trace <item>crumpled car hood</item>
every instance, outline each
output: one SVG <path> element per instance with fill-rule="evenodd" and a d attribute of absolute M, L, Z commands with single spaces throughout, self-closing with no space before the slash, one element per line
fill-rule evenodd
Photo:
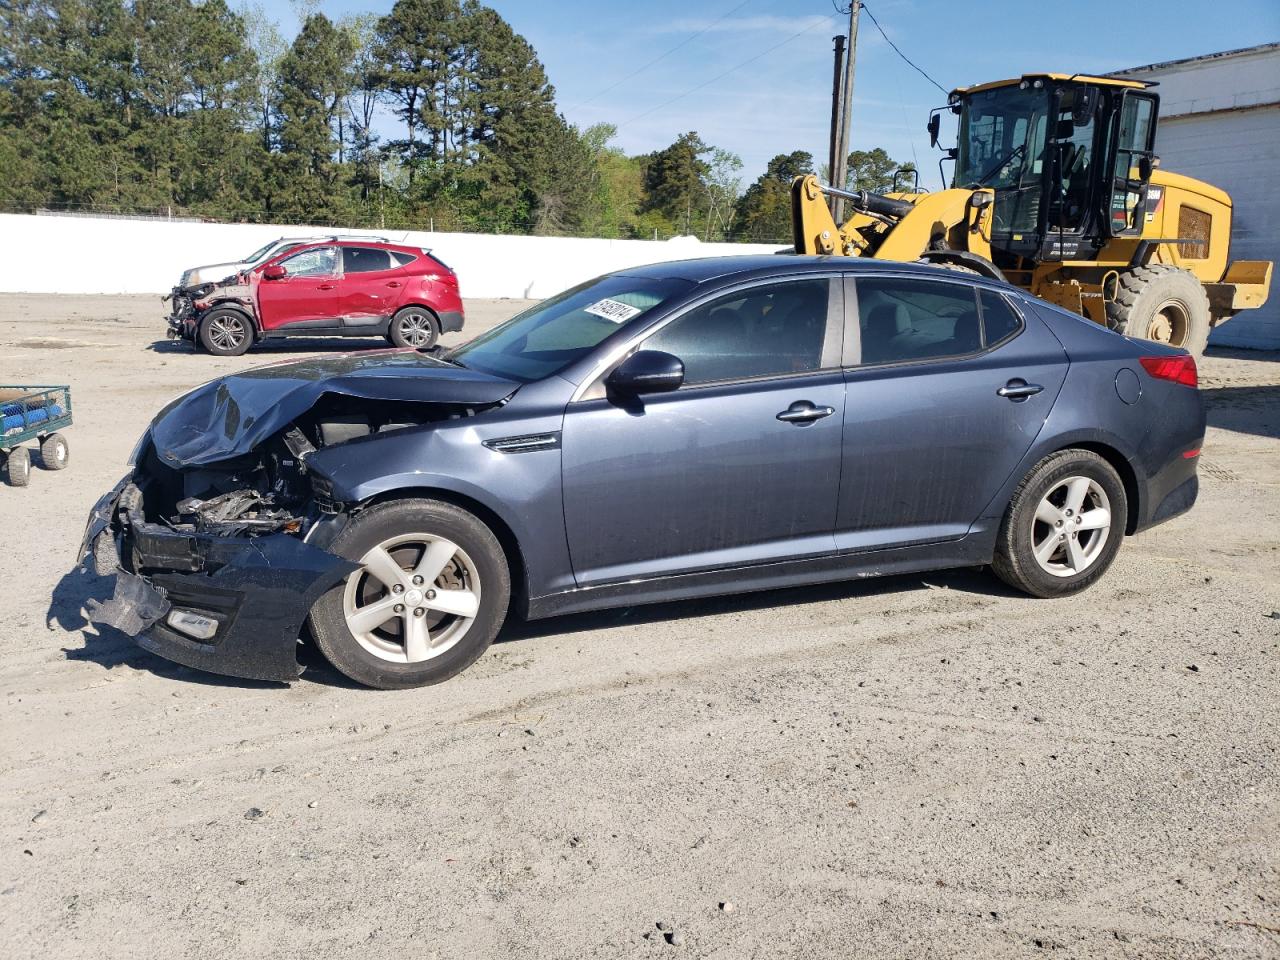
<path fill-rule="evenodd" d="M 326 393 L 375 400 L 488 406 L 505 398 L 518 389 L 518 383 L 459 367 L 412 350 L 389 350 L 280 362 L 208 382 L 169 404 L 151 423 L 151 438 L 160 459 L 173 469 L 205 465 L 245 455 L 310 409 Z"/>

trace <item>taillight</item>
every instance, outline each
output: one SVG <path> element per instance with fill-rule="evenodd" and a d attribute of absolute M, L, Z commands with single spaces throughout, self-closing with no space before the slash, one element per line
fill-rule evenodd
<path fill-rule="evenodd" d="M 1156 378 L 1170 381 L 1194 388 L 1198 387 L 1198 379 L 1196 363 L 1193 356 L 1184 354 L 1148 357 L 1142 357 L 1139 361 L 1148 374 Z"/>

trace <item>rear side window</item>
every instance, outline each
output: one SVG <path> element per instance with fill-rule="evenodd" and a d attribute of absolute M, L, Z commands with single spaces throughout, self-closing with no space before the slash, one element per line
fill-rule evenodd
<path fill-rule="evenodd" d="M 952 283 L 908 278 L 859 278 L 856 283 L 861 344 L 861 363 L 866 364 L 890 363 L 970 354 L 982 349 L 982 332 L 974 288 Z"/>
<path fill-rule="evenodd" d="M 989 346 L 999 343 L 1016 332 L 1020 325 L 1020 319 L 1004 297 L 994 291 L 981 290 L 979 294 L 983 327 L 985 336 L 984 345 Z"/>
<path fill-rule="evenodd" d="M 376 248 L 342 247 L 344 274 L 384 271 L 394 268 L 388 251 Z"/>
<path fill-rule="evenodd" d="M 414 262 L 418 258 L 411 254 L 393 251 L 391 255 L 397 265 L 402 267 Z"/>

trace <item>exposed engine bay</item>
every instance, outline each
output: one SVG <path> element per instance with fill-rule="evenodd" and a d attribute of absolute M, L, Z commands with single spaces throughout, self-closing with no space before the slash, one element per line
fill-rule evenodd
<path fill-rule="evenodd" d="M 134 481 L 141 495 L 142 517 L 149 523 L 160 524 L 175 532 L 228 536 L 257 536 L 276 532 L 303 533 L 321 514 L 337 512 L 323 484 L 314 484 L 307 470 L 307 458 L 318 450 L 416 428 L 435 422 L 473 416 L 478 409 L 467 405 L 379 401 L 328 394 L 312 409 L 249 453 L 212 464 L 175 469 L 158 454 L 154 444 L 148 444 L 136 467 Z"/>

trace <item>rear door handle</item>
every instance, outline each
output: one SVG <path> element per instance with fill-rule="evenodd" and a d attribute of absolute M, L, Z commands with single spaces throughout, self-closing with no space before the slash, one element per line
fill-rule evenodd
<path fill-rule="evenodd" d="M 337 286 L 334 284 L 328 283 L 319 285 L 318 290 L 330 290 L 335 288 Z"/>
<path fill-rule="evenodd" d="M 783 422 L 792 423 L 803 425 L 831 416 L 835 412 L 834 408 L 827 406 L 816 406 L 808 401 L 796 401 L 789 406 L 787 410 L 777 413 L 776 419 Z"/>
<path fill-rule="evenodd" d="M 386 286 L 392 288 L 399 288 L 402 284 L 398 281 L 393 281 L 395 280 L 386 282 Z"/>
<path fill-rule="evenodd" d="M 1015 402 L 1020 402 L 1043 391 L 1044 387 L 1041 385 L 1029 383 L 1019 378 L 1010 379 L 1007 384 L 997 390 L 997 395 Z"/>

